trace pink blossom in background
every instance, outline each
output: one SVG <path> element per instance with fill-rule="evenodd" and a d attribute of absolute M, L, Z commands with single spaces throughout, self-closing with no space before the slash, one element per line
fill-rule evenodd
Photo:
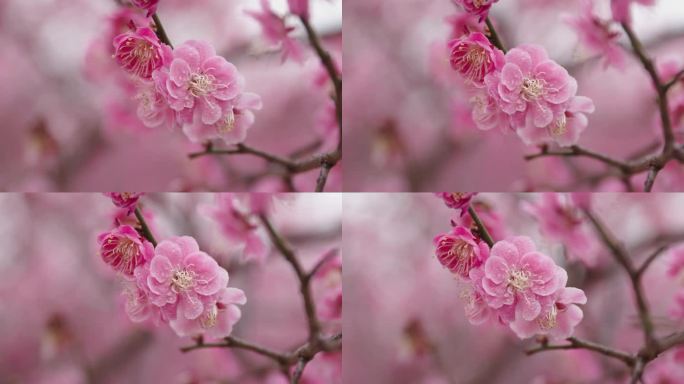
<path fill-rule="evenodd" d="M 178 307 L 177 318 L 192 320 L 197 318 L 212 307 L 213 296 L 218 294 L 228 283 L 228 272 L 218 265 L 215 260 L 205 253 L 200 251 L 197 242 L 191 237 L 185 236 L 166 239 L 159 243 L 155 249 L 155 255 L 150 262 L 149 276 L 147 278 L 147 284 L 151 292 L 151 299 L 154 304 L 160 306 L 171 304 Z"/>
<path fill-rule="evenodd" d="M 468 279 L 469 274 L 472 269 L 481 265 L 487 258 L 489 254 L 489 248 L 487 244 L 480 240 L 475 238 L 469 230 L 463 227 L 454 227 L 450 233 L 446 234 L 438 235 L 433 241 L 436 247 L 436 255 L 439 262 L 453 273 L 463 278 Z"/>
<path fill-rule="evenodd" d="M 242 142 L 246 139 L 249 128 L 254 124 L 255 118 L 253 111 L 262 109 L 262 102 L 260 97 L 255 94 L 246 92 L 237 96 L 223 118 L 212 124 L 205 124 L 202 120 L 196 119 L 191 123 L 184 125 L 183 131 L 188 138 L 193 142 L 199 143 L 214 139 L 221 139 L 227 144 L 237 144 Z"/>
<path fill-rule="evenodd" d="M 137 109 L 137 116 L 144 125 L 149 128 L 168 127 L 172 129 L 178 126 L 177 112 L 168 105 L 166 96 L 164 91 L 159 84 L 151 81 L 149 82 L 142 82 L 139 87 L 136 96 L 139 102 Z"/>
<path fill-rule="evenodd" d="M 588 266 L 594 266 L 596 262 L 596 242 L 589 223 L 578 205 L 567 195 L 552 193 L 543 193 L 538 201 L 523 203 L 523 209 L 531 214 L 539 223 L 541 233 L 553 241 L 557 241 L 564 245 L 567 249 L 571 260 L 580 260 Z"/>
<path fill-rule="evenodd" d="M 540 128 L 533 125 L 528 125 L 515 131 L 525 144 L 532 145 L 537 145 L 554 142 L 562 147 L 566 147 L 574 145 L 578 143 L 581 134 L 585 131 L 589 124 L 586 114 L 592 113 L 596 110 L 592 100 L 583 96 L 575 96 L 570 100 L 565 112 L 559 116 L 550 124 L 546 127 Z"/>
<path fill-rule="evenodd" d="M 320 318 L 329 321 L 342 321 L 343 298 L 342 281 L 342 260 L 341 256 L 335 256 L 319 268 L 314 278 L 316 290 L 320 292 L 317 307 Z M 329 257 L 330 252 L 338 252 L 336 249 L 323 255 L 323 259 Z"/>
<path fill-rule="evenodd" d="M 479 17 L 466 12 L 462 12 L 452 16 L 449 16 L 446 20 L 449 25 L 451 30 L 450 37 L 451 40 L 459 38 L 472 32 L 484 32 L 484 28 L 483 24 L 479 22 Z"/>
<path fill-rule="evenodd" d="M 159 1 L 160 0 L 131 0 L 131 3 L 137 7 L 147 11 L 147 15 L 148 17 L 155 13 L 157 9 Z"/>
<path fill-rule="evenodd" d="M 609 20 L 604 20 L 598 17 L 594 12 L 594 2 L 590 0 L 584 0 L 580 2 L 580 15 L 569 14 L 565 16 L 565 21 L 574 29 L 578 36 L 580 42 L 590 53 L 602 55 L 606 65 L 611 65 L 623 70 L 626 65 L 626 54 L 623 50 L 618 41 L 622 34 L 619 32 L 618 27 Z"/>
<path fill-rule="evenodd" d="M 457 210 L 459 210 L 462 214 L 467 211 L 471 203 L 471 201 L 478 193 L 454 192 L 441 192 L 435 194 L 442 199 L 447 207 Z"/>
<path fill-rule="evenodd" d="M 111 198 L 114 205 L 120 208 L 127 209 L 129 214 L 136 208 L 139 198 L 144 195 L 144 193 L 130 192 L 110 192 L 104 194 Z"/>
<path fill-rule="evenodd" d="M 504 63 L 504 54 L 492 45 L 487 38 L 482 33 L 474 32 L 465 37 L 450 41 L 448 45 L 451 52 L 450 61 L 452 68 L 459 72 L 468 82 L 480 87 L 484 85 L 484 80 L 485 76 L 493 71 L 502 67 Z"/>
<path fill-rule="evenodd" d="M 453 3 L 460 7 L 466 12 L 470 14 L 475 15 L 479 17 L 480 21 L 484 20 L 488 15 L 490 9 L 492 5 L 499 0 L 452 0 Z"/>
<path fill-rule="evenodd" d="M 164 63 L 164 55 L 161 43 L 154 32 L 149 28 L 140 28 L 135 31 L 122 34 L 116 37 L 113 42 L 115 49 L 115 57 L 118 63 L 128 72 L 143 79 L 150 79 L 153 71 L 161 67 Z"/>
<path fill-rule="evenodd" d="M 282 50 L 282 55 L 283 61 L 289 58 L 299 62 L 303 61 L 303 50 L 299 43 L 293 38 L 289 36 L 293 29 L 292 27 L 286 25 L 284 18 L 276 14 L 272 9 L 268 0 L 260 0 L 261 12 L 251 11 L 247 11 L 247 14 L 254 18 L 261 26 L 264 36 L 268 43 L 278 47 Z"/>
<path fill-rule="evenodd" d="M 135 268 L 149 261 L 152 257 L 154 251 L 152 245 L 141 237 L 133 227 L 126 225 L 122 225 L 108 232 L 103 233 L 98 237 L 98 241 L 100 248 L 100 254 L 104 262 L 108 264 L 115 270 L 129 277 L 133 276 Z"/>

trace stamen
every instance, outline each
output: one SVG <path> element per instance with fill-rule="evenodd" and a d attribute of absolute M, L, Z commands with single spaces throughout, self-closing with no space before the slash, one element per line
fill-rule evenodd
<path fill-rule="evenodd" d="M 188 89 L 193 96 L 197 97 L 205 95 L 214 90 L 213 82 L 215 77 L 205 74 L 192 74 L 190 82 Z"/>
<path fill-rule="evenodd" d="M 202 316 L 200 320 L 200 324 L 203 329 L 206 329 L 211 328 L 215 326 L 217 322 L 218 310 L 216 305 L 213 305 L 207 312 L 207 313 Z"/>
<path fill-rule="evenodd" d="M 523 97 L 526 101 L 530 101 L 535 99 L 544 94 L 545 90 L 544 88 L 546 84 L 545 80 L 537 79 L 532 79 L 526 78 L 528 79 L 524 79 L 522 89 Z"/>
<path fill-rule="evenodd" d="M 553 305 L 550 311 L 545 314 L 537 319 L 537 322 L 542 329 L 543 330 L 548 330 L 557 327 L 557 317 L 558 311 L 556 305 Z"/>
<path fill-rule="evenodd" d="M 555 136 L 560 136 L 566 133 L 567 131 L 567 119 L 564 113 L 563 115 L 562 113 L 561 117 L 556 120 L 553 124 L 551 128 L 551 134 Z"/>
<path fill-rule="evenodd" d="M 186 270 L 178 270 L 173 274 L 172 281 L 172 289 L 176 292 L 184 291 L 193 286 L 194 282 L 194 273 Z"/>
<path fill-rule="evenodd" d="M 509 271 L 508 284 L 514 288 L 519 291 L 523 290 L 527 288 L 531 285 L 529 279 L 531 274 L 527 271 L 517 270 Z"/>
<path fill-rule="evenodd" d="M 218 132 L 222 134 L 225 134 L 231 132 L 235 127 L 236 120 L 234 111 L 231 109 L 227 114 L 218 127 Z"/>

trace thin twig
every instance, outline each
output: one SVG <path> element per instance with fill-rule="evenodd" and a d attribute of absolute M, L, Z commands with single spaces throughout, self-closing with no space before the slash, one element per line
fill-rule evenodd
<path fill-rule="evenodd" d="M 596 343 L 579 339 L 574 337 L 567 338 L 568 344 L 560 344 L 556 345 L 543 343 L 542 345 L 526 351 L 526 355 L 532 355 L 540 352 L 552 350 L 584 349 L 596 352 L 601 354 L 621 361 L 630 366 L 634 365 L 636 359 L 629 353 L 615 349 Z"/>
<path fill-rule="evenodd" d="M 494 241 L 483 222 L 481 220 L 474 208 L 473 209 L 472 205 L 468 207 L 468 213 L 471 217 L 478 228 L 479 235 L 491 248 L 494 244 Z"/>
<path fill-rule="evenodd" d="M 157 36 L 160 40 L 162 42 L 172 48 L 173 48 L 173 45 L 170 40 L 156 12 L 153 16 L 153 20 L 155 24 L 156 28 L 155 33 L 156 31 Z"/>
<path fill-rule="evenodd" d="M 140 224 L 141 228 L 140 230 L 142 235 L 155 247 L 157 246 L 157 242 L 153 235 L 142 214 L 139 208 L 137 207 L 136 207 L 134 212 L 137 219 Z"/>
<path fill-rule="evenodd" d="M 489 17 L 486 20 L 486 24 L 489 31 L 489 39 L 491 43 L 505 53 L 507 52 L 506 48 L 497 32 L 492 23 Z"/>
<path fill-rule="evenodd" d="M 664 245 L 666 246 L 662 246 L 652 253 L 635 272 L 636 276 L 640 278 L 646 271 L 653 261 L 660 255 L 669 248 L 669 245 Z"/>

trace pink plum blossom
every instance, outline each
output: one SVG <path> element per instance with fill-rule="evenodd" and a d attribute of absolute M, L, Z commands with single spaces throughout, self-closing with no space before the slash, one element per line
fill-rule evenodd
<path fill-rule="evenodd" d="M 241 92 L 244 81 L 235 66 L 216 54 L 214 48 L 206 42 L 191 40 L 181 45 L 173 50 L 173 58 L 160 69 L 153 73 L 153 78 L 160 90 L 164 92 L 170 107 L 179 113 L 180 121 L 184 123 L 191 123 L 198 120 L 207 125 L 216 123 L 224 117 L 233 106 L 235 99 Z"/>
<path fill-rule="evenodd" d="M 331 321 L 334 320 L 341 320 L 343 295 L 342 286 L 342 259 L 339 255 L 334 257 L 319 268 L 314 276 L 315 288 L 319 293 L 317 301 L 318 301 L 317 309 L 319 317 L 323 320 Z M 336 249 L 323 255 L 322 260 L 328 258 L 331 252 L 338 253 Z"/>
<path fill-rule="evenodd" d="M 528 338 L 537 335 L 543 335 L 547 336 L 552 340 L 562 340 L 570 337 L 573 333 L 576 326 L 580 323 L 583 318 L 583 311 L 579 308 L 578 304 L 586 304 L 587 298 L 584 292 L 578 288 L 564 287 L 559 290 L 553 297 L 546 298 L 541 302 L 549 302 L 542 304 L 542 310 L 539 316 L 531 320 L 526 320 L 522 318 L 517 318 L 509 324 L 510 328 L 522 339 Z"/>
<path fill-rule="evenodd" d="M 453 228 L 450 233 L 437 236 L 433 241 L 436 247 L 436 255 L 441 264 L 455 274 L 467 280 L 470 270 L 479 266 L 488 258 L 489 248 L 487 244 L 475 238 L 469 230 L 460 226 Z"/>
<path fill-rule="evenodd" d="M 110 192 L 104 194 L 111 198 L 114 205 L 121 208 L 128 209 L 129 214 L 136 208 L 139 198 L 145 193 L 125 192 Z"/>
<path fill-rule="evenodd" d="M 462 214 L 466 211 L 470 205 L 471 201 L 478 193 L 454 192 L 441 192 L 435 194 L 442 199 L 447 207 L 457 210 L 460 210 Z"/>
<path fill-rule="evenodd" d="M 150 79 L 153 71 L 161 67 L 164 63 L 164 54 L 162 51 L 162 45 L 154 32 L 150 28 L 144 27 L 132 32 L 127 32 L 117 36 L 113 42 L 115 49 L 114 57 L 119 65 L 128 72 L 143 79 Z"/>
<path fill-rule="evenodd" d="M 457 71 L 465 78 L 467 82 L 479 87 L 484 86 L 484 79 L 486 75 L 503 66 L 504 60 L 504 56 L 503 52 L 493 46 L 484 34 L 477 31 L 466 36 L 451 41 L 447 44 L 450 50 L 450 63 L 453 69 Z"/>
<path fill-rule="evenodd" d="M 224 117 L 212 124 L 204 124 L 202 120 L 196 119 L 190 124 L 184 125 L 183 131 L 188 138 L 194 142 L 199 143 L 214 139 L 221 139 L 228 144 L 237 144 L 242 142 L 246 139 L 249 128 L 253 125 L 255 118 L 253 110 L 260 110 L 262 106 L 261 98 L 256 94 L 244 92 L 240 94 L 233 100 Z"/>
<path fill-rule="evenodd" d="M 485 90 L 478 90 L 469 100 L 472 107 L 471 117 L 478 129 L 483 130 L 490 130 L 496 128 L 500 129 L 503 133 L 510 131 L 512 128 L 509 115 L 503 112 L 498 103 L 498 99 Z"/>
<path fill-rule="evenodd" d="M 491 205 L 483 201 L 477 201 L 472 204 L 491 236 L 495 239 L 501 239 L 508 236 L 508 232 L 501 216 Z M 452 219 L 452 226 L 460 225 L 461 226 L 472 229 L 476 228 L 474 221 L 470 215 L 460 215 L 460 217 L 456 217 Z"/>
<path fill-rule="evenodd" d="M 185 317 L 179 317 L 169 322 L 170 327 L 174 330 L 179 337 L 193 337 L 202 336 L 206 339 L 219 339 L 229 336 L 232 332 L 233 326 L 238 322 L 241 317 L 241 311 L 237 305 L 244 305 L 247 300 L 243 291 L 236 288 L 225 287 L 220 290 L 214 303 L 207 305 L 203 313 L 198 317 L 194 319 L 189 319 Z"/>
<path fill-rule="evenodd" d="M 272 9 L 268 0 L 261 0 L 261 12 L 251 11 L 247 11 L 247 14 L 254 18 L 261 26 L 264 36 L 269 44 L 281 47 L 283 54 L 283 60 L 290 58 L 300 63 L 303 59 L 303 49 L 299 43 L 293 38 L 288 35 L 295 29 L 286 25 L 284 18 L 276 14 Z"/>
<path fill-rule="evenodd" d="M 143 82 L 139 87 L 136 97 L 138 101 L 137 116 L 147 128 L 167 127 L 172 129 L 178 126 L 177 116 L 177 112 L 170 108 L 168 104 L 166 95 L 163 89 L 160 88 L 160 84 L 153 82 Z"/>
<path fill-rule="evenodd" d="M 250 203 L 251 197 L 243 198 L 239 195 L 235 194 L 219 194 L 216 199 L 216 203 L 205 208 L 206 214 L 214 220 L 219 226 L 223 234 L 232 242 L 243 246 L 243 260 L 250 261 L 263 262 L 266 258 L 270 250 L 270 246 L 265 232 L 258 223 L 258 218 L 250 211 Z"/>
<path fill-rule="evenodd" d="M 466 12 L 470 14 L 475 15 L 479 17 L 480 21 L 484 20 L 488 15 L 490 9 L 492 5 L 499 0 L 452 0 L 453 3 L 460 7 Z"/>
<path fill-rule="evenodd" d="M 479 22 L 478 16 L 463 12 L 449 17 L 446 20 L 450 27 L 451 32 L 450 35 L 450 40 L 456 39 L 473 32 L 484 32 L 484 28 L 483 24 Z"/>
<path fill-rule="evenodd" d="M 567 104 L 576 93 L 577 89 L 577 81 L 569 75 L 566 69 L 549 59 L 547 53 L 540 45 L 522 45 L 510 50 L 505 56 L 505 63 L 501 70 L 488 74 L 485 78 L 485 83 L 490 94 L 496 98 L 501 109 L 511 116 L 514 127 L 518 128 L 528 124 L 541 128 L 549 126 L 556 119 L 561 117 L 567 108 Z"/>
<path fill-rule="evenodd" d="M 148 17 L 155 13 L 158 6 L 159 0 L 131 0 L 131 3 L 137 7 L 147 11 L 147 15 Z"/>
<path fill-rule="evenodd" d="M 135 268 L 145 263 L 152 258 L 153 252 L 151 244 L 143 239 L 133 227 L 126 225 L 122 225 L 108 232 L 103 233 L 98 236 L 98 243 L 100 247 L 100 254 L 104 262 L 111 266 L 115 270 L 127 276 L 133 276 Z"/>
<path fill-rule="evenodd" d="M 488 305 L 494 308 L 500 308 L 506 305 L 515 307 L 515 319 L 534 320 L 541 312 L 544 298 L 554 294 L 563 284 L 567 277 L 565 270 L 557 266 L 550 257 L 537 251 L 534 244 L 530 238 L 519 236 L 497 242 L 491 249 L 489 258 L 485 261 L 483 269 L 484 277 L 481 283 Z"/>
<path fill-rule="evenodd" d="M 588 119 L 586 114 L 593 113 L 595 109 L 593 101 L 587 97 L 581 96 L 575 96 L 570 100 L 566 110 L 561 114 L 555 118 L 553 122 L 546 127 L 540 128 L 533 125 L 528 125 L 515 131 L 525 144 L 532 145 L 555 143 L 562 147 L 566 147 L 574 145 L 579 141 L 580 136 L 588 126 Z"/>
<path fill-rule="evenodd" d="M 594 13 L 593 2 L 589 0 L 583 0 L 580 4 L 581 9 L 579 15 L 566 17 L 565 21 L 574 29 L 578 36 L 580 42 L 590 53 L 602 55 L 606 65 L 612 65 L 621 69 L 625 67 L 626 63 L 626 55 L 619 43 L 620 33 L 609 20 L 602 20 Z"/>
<path fill-rule="evenodd" d="M 486 323 L 496 316 L 495 310 L 488 305 L 485 300 L 485 295 L 480 285 L 470 283 L 468 284 L 463 284 L 459 293 L 459 296 L 464 305 L 465 316 L 472 325 L 478 325 Z"/>
<path fill-rule="evenodd" d="M 151 293 L 152 302 L 156 305 L 161 306 L 172 304 L 177 306 L 177 317 L 190 320 L 196 319 L 212 305 L 215 296 L 221 289 L 226 287 L 228 282 L 228 274 L 226 270 L 219 266 L 215 260 L 205 253 L 200 251 L 197 243 L 194 238 L 187 236 L 174 237 L 161 241 L 155 249 L 155 255 L 150 262 L 149 275 L 147 279 L 147 285 Z"/>
<path fill-rule="evenodd" d="M 538 201 L 524 204 L 522 208 L 535 217 L 540 225 L 540 230 L 543 235 L 554 241 L 558 241 L 566 247 L 571 258 L 582 261 L 585 265 L 592 266 L 596 263 L 596 245 L 594 235 L 579 207 L 573 202 L 570 196 L 554 193 L 543 193 Z"/>

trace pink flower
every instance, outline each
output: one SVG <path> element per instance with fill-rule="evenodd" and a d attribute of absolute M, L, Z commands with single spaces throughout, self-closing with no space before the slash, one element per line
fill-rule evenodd
<path fill-rule="evenodd" d="M 684 245 L 679 245 L 674 247 L 668 252 L 671 263 L 669 267 L 667 272 L 669 276 L 676 278 L 680 277 L 684 271 Z"/>
<path fill-rule="evenodd" d="M 131 0 L 131 3 L 135 6 L 139 8 L 143 9 L 147 11 L 147 15 L 148 17 L 155 13 L 158 6 L 159 0 Z"/>
<path fill-rule="evenodd" d="M 450 26 L 451 31 L 450 36 L 451 40 L 459 38 L 472 32 L 484 32 L 484 25 L 479 22 L 479 18 L 477 16 L 467 13 L 459 13 L 456 15 L 447 17 L 446 21 Z"/>
<path fill-rule="evenodd" d="M 626 61 L 626 55 L 619 43 L 620 34 L 617 30 L 613 29 L 610 21 L 602 20 L 594 14 L 592 1 L 588 0 L 583 0 L 580 5 L 581 9 L 579 15 L 566 17 L 565 20 L 577 33 L 580 41 L 591 53 L 603 55 L 606 64 L 614 65 L 619 68 L 624 68 Z"/>
<path fill-rule="evenodd" d="M 190 140 L 194 142 L 202 142 L 214 139 L 221 139 L 228 144 L 237 144 L 242 142 L 246 139 L 248 130 L 253 124 L 256 119 L 252 110 L 260 110 L 262 106 L 261 98 L 257 95 L 252 93 L 241 93 L 232 102 L 232 106 L 228 108 L 226 115 L 213 124 L 204 124 L 202 120 L 196 119 L 190 124 L 184 126 L 183 131 Z"/>
<path fill-rule="evenodd" d="M 488 16 L 488 13 L 492 5 L 499 0 L 452 0 L 453 3 L 460 7 L 468 13 L 479 16 L 481 22 L 483 20 Z"/>
<path fill-rule="evenodd" d="M 303 18 L 307 18 L 308 20 L 309 14 L 309 0 L 289 0 L 287 1 L 290 12 Z"/>
<path fill-rule="evenodd" d="M 436 254 L 437 258 L 441 264 L 452 272 L 465 279 L 468 279 L 470 270 L 479 266 L 487 259 L 489 252 L 489 248 L 487 244 L 475 238 L 469 230 L 463 227 L 458 226 L 453 228 L 451 233 L 437 236 L 433 241 L 436 247 Z"/>
<path fill-rule="evenodd" d="M 127 32 L 117 36 L 113 42 L 115 48 L 115 52 L 114 56 L 119 65 L 127 71 L 143 79 L 150 79 L 153 71 L 161 67 L 164 63 L 164 54 L 162 50 L 162 45 L 153 31 L 149 28 L 139 28 L 133 32 Z"/>
<path fill-rule="evenodd" d="M 472 204 L 491 236 L 495 239 L 502 239 L 508 236 L 507 230 L 502 218 L 492 207 L 492 206 L 483 201 L 477 201 Z M 459 225 L 472 230 L 476 228 L 476 226 L 470 215 L 462 215 L 453 219 L 452 220 L 452 226 L 456 226 Z"/>
<path fill-rule="evenodd" d="M 271 8 L 268 0 L 260 0 L 262 12 L 248 11 L 246 13 L 255 19 L 261 26 L 266 40 L 271 44 L 279 46 L 283 52 L 283 61 L 289 57 L 297 61 L 303 61 L 303 50 L 297 41 L 288 35 L 295 29 L 293 27 L 289 27 L 285 24 L 285 20 L 274 12 Z"/>
<path fill-rule="evenodd" d="M 467 81 L 479 87 L 484 86 L 484 79 L 486 75 L 503 66 L 505 54 L 491 44 L 485 35 L 479 32 L 474 32 L 465 37 L 459 38 L 448 43 L 448 46 L 451 52 L 450 57 L 450 63 L 453 69 L 459 72 Z"/>
<path fill-rule="evenodd" d="M 567 248 L 572 259 L 579 259 L 586 265 L 591 266 L 596 263 L 595 238 L 591 230 L 586 224 L 586 220 L 580 209 L 569 196 L 555 193 L 544 193 L 539 201 L 532 203 L 524 204 L 523 209 L 535 217 L 540 225 L 541 233 L 553 241 L 559 241 Z"/>
<path fill-rule="evenodd" d="M 619 22 L 624 22 L 628 23 L 631 22 L 630 7 L 633 2 L 636 2 L 640 4 L 649 6 L 655 4 L 655 0 L 611 0 L 611 8 L 614 19 Z"/>
<path fill-rule="evenodd" d="M 578 304 L 586 304 L 587 298 L 584 292 L 577 288 L 569 288 L 565 287 L 560 289 L 553 297 L 546 298 L 543 302 L 549 302 L 542 304 L 543 308 L 539 316 L 531 320 L 526 320 L 522 318 L 517 318 L 509 324 L 510 328 L 522 339 L 528 338 L 537 335 L 546 335 L 552 340 L 562 340 L 570 337 L 573 333 L 576 326 L 580 323 L 583 318 L 583 312 L 578 306 Z"/>
<path fill-rule="evenodd" d="M 336 320 L 340 320 L 342 316 L 342 304 L 343 300 L 342 281 L 342 258 L 338 255 L 320 267 L 314 277 L 316 292 L 317 290 L 317 306 L 318 314 L 320 318 L 327 321 Z M 328 258 L 331 252 L 338 253 L 336 249 L 323 255 L 322 259 Z"/>
<path fill-rule="evenodd" d="M 150 262 L 149 275 L 146 282 L 151 294 L 152 302 L 156 305 L 161 307 L 167 304 L 177 305 L 177 317 L 191 320 L 196 319 L 213 304 L 214 297 L 219 291 L 227 286 L 228 280 L 228 274 L 226 270 L 220 267 L 214 259 L 205 253 L 200 251 L 197 243 L 193 237 L 184 236 L 170 238 L 159 243 L 155 249 L 155 255 Z"/>
<path fill-rule="evenodd" d="M 104 262 L 108 264 L 117 271 L 122 273 L 127 276 L 133 276 L 135 268 L 143 264 L 152 258 L 153 252 L 152 245 L 143 239 L 133 227 L 127 225 L 123 225 L 116 228 L 111 231 L 103 233 L 98 236 L 98 243 L 100 247 L 100 254 Z"/>
<path fill-rule="evenodd" d="M 495 311 L 486 302 L 484 297 L 485 295 L 480 285 L 468 283 L 463 285 L 459 293 L 459 297 L 463 301 L 465 314 L 469 322 L 473 325 L 479 325 L 485 323 L 496 316 Z"/>
<path fill-rule="evenodd" d="M 512 129 L 510 121 L 510 116 L 503 112 L 499 106 L 498 99 L 485 90 L 480 90 L 469 100 L 472 107 L 471 117 L 477 127 L 481 130 L 490 130 L 494 128 L 499 128 L 501 131 L 506 132 Z"/>
<path fill-rule="evenodd" d="M 145 193 L 124 192 L 118 193 L 112 192 L 107 193 L 103 193 L 107 196 L 111 198 L 114 205 L 121 208 L 128 209 L 128 214 L 133 211 L 136 207 L 139 199 Z"/>
<path fill-rule="evenodd" d="M 169 107 L 165 93 L 158 83 L 152 82 L 143 82 L 140 86 L 136 99 L 138 100 L 137 115 L 144 125 L 149 128 L 165 127 L 172 129 L 177 127 L 177 113 Z"/>
<path fill-rule="evenodd" d="M 490 94 L 498 100 L 499 107 L 506 113 L 513 116 L 513 124 L 516 129 L 528 123 L 540 128 L 549 126 L 556 118 L 560 118 L 567 108 L 567 104 L 577 91 L 577 83 L 562 66 L 549 59 L 545 51 L 541 46 L 533 45 L 522 45 L 510 50 L 505 56 L 505 63 L 501 70 L 487 75 L 485 79 L 485 83 Z"/>
<path fill-rule="evenodd" d="M 194 319 L 189 319 L 185 317 L 179 317 L 169 322 L 170 327 L 174 330 L 179 337 L 193 337 L 202 336 L 206 339 L 219 339 L 229 336 L 232 332 L 233 326 L 238 322 L 241 317 L 241 311 L 237 305 L 244 305 L 247 300 L 243 291 L 236 288 L 224 287 L 218 292 L 216 301 L 206 306 L 205 311 L 198 317 Z"/>
<path fill-rule="evenodd" d="M 258 223 L 258 219 L 250 210 L 250 205 L 251 196 L 244 198 L 240 195 L 227 193 L 218 195 L 215 204 L 206 208 L 206 214 L 212 218 L 220 227 L 223 233 L 230 241 L 239 245 L 243 245 L 243 260 L 250 261 L 263 262 L 268 255 L 270 248 L 267 236 Z"/>
<path fill-rule="evenodd" d="M 529 145 L 536 145 L 555 142 L 557 145 L 565 147 L 575 145 L 579 140 L 580 136 L 588 126 L 588 119 L 585 114 L 594 113 L 595 107 L 593 101 L 587 97 L 581 96 L 574 96 L 569 102 L 565 112 L 556 117 L 553 122 L 546 127 L 540 128 L 533 125 L 529 125 L 519 128 L 516 132 L 523 142 Z"/>
<path fill-rule="evenodd" d="M 484 273 L 481 283 L 489 306 L 496 309 L 505 306 L 514 306 L 516 319 L 532 320 L 541 314 L 543 299 L 553 294 L 562 287 L 567 279 L 567 274 L 564 269 L 558 267 L 550 257 L 536 251 L 535 246 L 531 239 L 527 237 L 514 237 L 497 242 L 491 249 L 489 258 L 485 261 L 483 269 Z"/>
<path fill-rule="evenodd" d="M 235 98 L 240 94 L 244 81 L 235 66 L 216 54 L 212 46 L 204 42 L 191 40 L 176 48 L 173 52 L 173 59 L 163 67 L 153 73 L 153 78 L 159 89 L 164 93 L 171 108 L 178 112 L 182 123 L 190 123 L 196 120 L 208 125 L 217 123 L 233 107 Z"/>
<path fill-rule="evenodd" d="M 458 210 L 461 210 L 461 215 L 467 210 L 470 205 L 472 198 L 476 196 L 478 193 L 455 192 L 441 192 L 436 194 L 436 196 L 440 197 L 444 202 L 447 207 Z"/>

